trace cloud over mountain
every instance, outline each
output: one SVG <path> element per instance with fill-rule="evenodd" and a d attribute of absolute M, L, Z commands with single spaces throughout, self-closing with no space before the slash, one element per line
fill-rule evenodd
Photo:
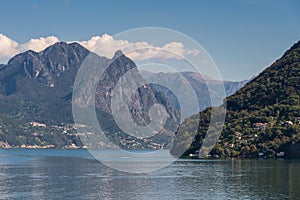
<path fill-rule="evenodd" d="M 0 58 L 2 58 L 11 57 L 11 56 L 16 54 L 17 53 L 18 53 L 17 49 L 19 45 L 17 45 L 19 44 L 6 36 L 2 34 L 0 34 Z"/>
<path fill-rule="evenodd" d="M 116 50 L 122 50 L 123 52 L 127 52 L 126 55 L 131 58 L 137 60 L 145 60 L 153 58 L 166 59 L 176 58 L 179 59 L 187 55 L 196 55 L 200 54 L 200 51 L 196 49 L 187 49 L 182 42 L 173 42 L 167 43 L 161 46 L 156 46 L 147 42 L 143 41 L 137 42 L 131 42 L 127 40 L 122 40 L 113 38 L 112 36 L 107 34 L 103 34 L 102 36 L 95 36 L 85 41 L 75 41 L 77 42 L 86 48 L 102 56 L 106 57 L 111 58 Z M 0 61 L 3 62 L 7 61 L 8 59 L 16 54 L 30 49 L 38 52 L 51 45 L 61 40 L 55 36 L 42 37 L 35 39 L 30 39 L 27 43 L 20 44 L 12 39 L 0 33 Z"/>
<path fill-rule="evenodd" d="M 30 39 L 28 42 L 21 44 L 2 34 L 0 34 L 0 61 L 9 59 L 11 57 L 19 53 L 30 49 L 31 50 L 36 51 L 38 52 L 55 43 L 59 41 L 59 39 L 58 38 L 54 36 L 42 37 L 35 39 Z"/>

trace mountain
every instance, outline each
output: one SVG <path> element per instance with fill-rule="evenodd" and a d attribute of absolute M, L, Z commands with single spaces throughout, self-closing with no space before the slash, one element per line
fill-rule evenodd
<path fill-rule="evenodd" d="M 188 96 L 190 96 L 190 92 L 195 93 L 199 107 L 198 111 L 202 111 L 208 107 L 212 106 L 211 99 L 211 94 L 215 99 L 219 99 L 218 105 L 221 105 L 225 96 L 221 96 L 223 93 L 219 91 L 222 87 L 221 86 L 223 83 L 224 87 L 226 96 L 231 95 L 246 84 L 248 80 L 242 81 L 222 81 L 214 80 L 195 72 L 190 72 L 170 73 L 172 72 L 166 73 L 160 72 L 156 73 L 145 71 L 141 71 L 142 76 L 144 77 L 146 81 L 154 83 L 158 83 L 169 86 L 171 91 L 173 91 L 179 99 L 184 99 Z M 195 108 L 191 102 L 191 98 L 189 101 L 185 101 L 181 102 L 186 109 L 183 112 L 183 118 L 185 118 L 195 114 Z M 180 109 L 176 103 L 177 99 L 174 99 L 169 96 L 170 101 Z M 168 90 L 163 90 L 163 88 L 157 88 L 155 89 L 160 90 L 168 96 Z M 209 84 L 212 90 L 210 95 L 207 85 Z M 188 90 L 190 86 L 192 90 Z"/>
<path fill-rule="evenodd" d="M 73 86 L 77 72 L 83 62 L 88 55 L 93 57 L 94 65 L 102 69 L 108 66 L 102 78 L 98 83 L 96 94 L 96 106 L 100 122 L 113 131 L 116 125 L 113 120 L 112 113 L 109 108 L 111 99 L 111 91 L 119 79 L 128 71 L 136 68 L 135 63 L 124 55 L 119 51 L 115 53 L 115 58 L 109 59 L 97 55 L 92 53 L 77 43 L 68 44 L 64 42 L 60 42 L 51 46 L 40 52 L 28 51 L 17 55 L 10 59 L 7 65 L 1 65 L 0 70 L 0 108 L 1 112 L 0 119 L 0 141 L 8 145 L 18 147 L 31 145 L 60 147 L 73 144 L 82 146 L 73 124 L 72 109 L 71 103 L 72 99 Z M 133 96 L 128 104 L 131 109 L 131 115 L 134 120 L 142 124 L 147 124 L 149 120 L 149 108 L 155 103 L 162 104 L 166 109 L 168 117 L 165 131 L 169 134 L 173 133 L 172 126 L 179 123 L 180 119 L 180 114 L 168 100 L 164 94 L 149 86 L 147 87 L 138 88 L 138 92 Z M 125 142 L 124 148 L 126 148 L 126 142 L 127 136 L 118 129 L 118 133 L 124 137 Z M 169 140 L 169 136 L 161 138 L 161 134 L 159 138 L 165 142 Z M 144 148 L 148 142 L 143 142 L 138 148 Z M 137 70 L 135 76 L 139 77 Z M 87 82 L 95 80 L 88 79 Z M 120 143 L 120 141 L 113 140 L 115 142 Z"/>
<path fill-rule="evenodd" d="M 259 157 L 275 157 L 300 158 L 300 41 L 295 44 L 279 59 L 234 94 L 227 98 L 227 110 L 225 123 L 221 135 L 217 144 L 210 153 L 205 153 L 215 157 L 244 157 L 248 158 Z M 178 149 L 187 148 L 183 155 L 184 156 L 197 153 L 203 143 L 211 116 L 211 107 L 204 111 L 185 120 L 177 132 L 174 145 L 171 152 L 178 157 Z M 226 107 L 226 103 L 219 107 L 219 109 Z"/>
<path fill-rule="evenodd" d="M 181 73 L 185 80 L 179 79 L 176 74 L 168 73 L 161 73 L 148 75 L 148 82 L 168 83 L 172 88 L 165 87 L 159 84 L 146 84 L 144 80 L 145 72 L 141 75 L 134 62 L 125 56 L 121 51 L 117 51 L 111 60 L 92 53 L 77 43 L 59 42 L 40 52 L 35 52 L 30 50 L 15 56 L 5 65 L 0 65 L 0 141 L 5 146 L 38 146 L 43 147 L 48 145 L 56 147 L 71 146 L 69 145 L 82 146 L 79 134 L 75 125 L 72 114 L 72 106 L 73 86 L 78 70 L 88 56 L 94 60 L 92 64 L 103 70 L 107 67 L 101 77 L 89 77 L 84 81 L 87 86 L 94 82 L 98 82 L 96 90 L 96 107 L 98 121 L 106 135 L 113 143 L 125 148 L 160 148 L 170 143 L 181 119 L 196 112 L 189 101 L 183 101 L 181 106 L 186 107 L 183 113 L 179 112 L 181 108 L 177 97 L 184 98 L 189 95 L 187 89 L 189 85 L 193 88 L 200 106 L 198 110 L 202 110 L 211 105 L 210 98 L 207 88 L 206 83 L 213 85 L 213 95 L 220 99 L 224 98 L 219 95 L 218 87 L 222 82 L 210 80 L 197 73 L 187 72 Z M 167 112 L 166 124 L 156 136 L 149 137 L 146 141 L 125 133 L 120 127 L 113 115 L 111 105 L 113 89 L 119 81 L 124 85 L 129 81 L 136 83 L 144 83 L 129 97 L 130 89 L 123 86 L 120 98 L 127 103 L 123 110 L 118 110 L 119 113 L 126 113 L 129 107 L 129 115 L 121 116 L 120 120 L 125 124 L 126 120 L 131 119 L 140 126 L 147 126 L 151 123 L 150 112 L 152 105 L 159 104 L 163 105 Z M 233 82 L 225 81 L 224 83 L 227 95 L 238 89 L 245 82 Z M 131 79 L 122 79 L 123 75 L 131 72 Z M 90 99 L 85 99 L 81 104 L 91 104 Z M 113 105 L 118 108 L 124 105 Z"/>
<path fill-rule="evenodd" d="M 68 97 L 72 91 L 72 87 L 77 71 L 85 57 L 91 52 L 76 43 L 69 44 L 62 42 L 53 45 L 40 52 L 27 51 L 16 56 L 9 60 L 8 64 L 2 67 L 0 71 L 0 108 L 1 112 L 12 116 L 30 121 L 35 120 L 50 124 L 54 124 L 72 122 L 72 118 L 70 100 Z"/>

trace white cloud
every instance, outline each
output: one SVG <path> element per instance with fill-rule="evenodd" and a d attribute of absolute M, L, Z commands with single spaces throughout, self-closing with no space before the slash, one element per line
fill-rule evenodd
<path fill-rule="evenodd" d="M 101 36 L 95 36 L 90 39 L 86 41 L 76 41 L 83 46 L 92 51 L 102 56 L 110 58 L 113 56 L 116 50 L 121 50 L 126 53 L 127 56 L 135 60 L 146 60 L 152 58 L 166 59 L 175 58 L 180 59 L 187 55 L 196 55 L 200 54 L 200 51 L 195 49 L 186 49 L 183 43 L 179 42 L 171 42 L 164 45 L 162 47 L 156 46 L 147 42 L 131 42 L 124 40 L 114 39 L 111 35 L 105 34 Z M 37 52 L 41 51 L 47 47 L 59 41 L 59 39 L 55 36 L 41 37 L 37 39 L 30 39 L 28 42 L 21 44 L 13 40 L 2 34 L 0 34 L 0 61 L 6 60 L 18 53 L 23 52 L 30 49 Z"/>
<path fill-rule="evenodd" d="M 161 47 L 152 45 L 147 42 L 130 42 L 126 40 L 118 40 L 107 34 L 100 36 L 96 36 L 87 41 L 77 41 L 82 45 L 88 49 L 95 52 L 100 55 L 106 57 L 111 58 L 116 50 L 121 50 L 126 53 L 127 56 L 135 60 L 144 60 L 152 58 L 157 58 L 166 59 L 175 58 L 180 59 L 187 55 L 196 55 L 200 54 L 200 51 L 195 49 L 186 49 L 183 43 L 179 42 L 171 42 L 166 44 Z"/>
<path fill-rule="evenodd" d="M 54 44 L 55 43 L 59 41 L 59 39 L 57 37 L 53 36 L 50 36 L 46 37 L 41 37 L 37 39 L 31 39 L 27 42 L 24 44 L 20 45 L 19 49 L 21 50 L 19 51 L 24 51 L 29 50 L 29 49 L 37 52 L 41 51 L 47 47 Z"/>
<path fill-rule="evenodd" d="M 0 61 L 5 61 L 15 55 L 30 49 L 37 52 L 41 51 L 47 47 L 59 41 L 59 40 L 56 36 L 41 37 L 37 39 L 31 39 L 27 42 L 23 44 L 19 44 L 19 43 L 13 40 L 2 34 L 0 34 Z"/>
<path fill-rule="evenodd" d="M 17 47 L 18 49 L 18 43 L 14 41 L 6 36 L 2 34 L 0 34 L 0 58 L 3 57 L 3 58 L 8 57 L 9 57 L 16 54 L 17 53 L 18 53 Z"/>

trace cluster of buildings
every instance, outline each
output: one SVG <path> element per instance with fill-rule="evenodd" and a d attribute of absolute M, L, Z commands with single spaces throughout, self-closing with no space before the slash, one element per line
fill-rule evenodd
<path fill-rule="evenodd" d="M 227 142 L 224 143 L 225 155 L 229 152 L 234 151 L 242 152 L 242 151 L 244 147 L 248 147 L 248 149 L 255 144 L 256 144 L 259 139 L 259 136 L 260 132 L 264 132 L 267 128 L 272 126 L 268 123 L 262 122 L 257 122 L 252 124 L 252 130 L 250 134 L 244 134 L 240 132 L 236 131 L 233 136 L 231 141 Z M 263 158 L 275 157 L 278 158 L 284 158 L 286 155 L 284 151 L 280 151 L 276 152 L 275 150 L 271 149 L 266 149 L 262 148 L 264 149 L 256 149 L 252 152 L 258 152 L 256 156 L 254 157 Z M 300 117 L 296 117 L 294 121 L 288 120 L 281 122 L 281 126 L 284 127 L 291 127 L 295 125 L 296 124 L 300 124 Z M 199 153 L 199 151 L 197 151 L 194 153 L 189 154 L 189 157 L 194 158 L 194 157 L 198 157 Z M 219 158 L 219 155 L 212 155 L 208 154 L 207 157 L 210 157 Z M 230 153 L 226 156 L 232 156 Z M 220 139 L 219 142 L 223 142 Z"/>

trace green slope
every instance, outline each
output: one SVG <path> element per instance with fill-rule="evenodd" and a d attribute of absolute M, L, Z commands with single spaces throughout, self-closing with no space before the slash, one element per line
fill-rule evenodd
<path fill-rule="evenodd" d="M 296 158 L 300 158 L 300 55 L 300 41 L 295 44 L 279 59 L 233 95 L 227 98 L 227 109 L 226 118 L 222 133 L 217 144 L 210 153 L 211 156 L 218 157 L 258 157 L 258 153 L 263 153 L 263 157 L 275 157 L 278 152 L 285 152 L 285 157 Z M 179 129 L 171 152 L 176 155 L 178 151 L 183 145 L 187 146 L 190 145 L 188 149 L 183 156 L 187 156 L 200 148 L 207 129 L 210 117 L 210 109 L 207 109 L 199 115 L 192 116 L 191 118 L 186 119 Z"/>

